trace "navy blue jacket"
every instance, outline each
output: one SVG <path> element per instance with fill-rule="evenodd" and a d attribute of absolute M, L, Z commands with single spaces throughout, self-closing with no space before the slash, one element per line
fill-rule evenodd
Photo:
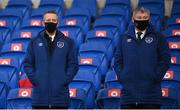
<path fill-rule="evenodd" d="M 151 25 L 147 28 L 144 38 L 139 43 L 137 40 L 135 34 L 135 28 L 133 24 L 126 33 L 120 38 L 119 45 L 116 51 L 115 56 L 115 60 L 114 69 L 117 74 L 119 80 L 122 84 L 123 87 L 121 97 L 121 104 L 133 104 L 137 103 L 154 104 L 161 104 L 162 93 L 161 92 L 161 82 L 165 74 L 169 67 L 170 63 L 170 51 L 168 45 L 168 44 L 163 36 L 159 33 L 154 31 Z"/>
<path fill-rule="evenodd" d="M 29 49 L 24 61 L 24 70 L 27 74 L 28 77 L 33 85 L 32 104 L 34 106 L 68 106 L 70 99 L 69 94 L 68 85 L 72 80 L 78 70 L 78 62 L 76 48 L 74 42 L 74 41 L 69 38 L 64 36 L 61 32 L 57 31 L 56 34 L 53 45 L 54 47 L 52 54 L 50 54 L 49 49 L 48 42 L 45 36 L 45 32 L 43 31 L 39 33 L 37 37 L 36 37 L 31 41 Z"/>

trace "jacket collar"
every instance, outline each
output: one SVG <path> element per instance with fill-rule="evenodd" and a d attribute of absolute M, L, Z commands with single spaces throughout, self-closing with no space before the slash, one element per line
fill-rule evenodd
<path fill-rule="evenodd" d="M 128 30 L 126 33 L 127 35 L 131 37 L 136 39 L 135 31 L 135 27 L 134 23 L 133 23 L 129 25 Z M 153 32 L 154 30 L 151 24 L 147 27 L 146 32 L 144 37 L 147 37 L 145 36 Z"/>
<path fill-rule="evenodd" d="M 43 31 L 42 29 L 41 33 L 40 31 L 38 36 L 42 39 L 42 40 L 46 48 L 48 49 L 48 43 L 45 37 L 46 36 L 48 36 L 44 34 L 46 34 L 44 29 Z M 63 35 L 60 31 L 57 30 L 54 40 L 54 42 L 57 42 L 59 39 L 64 37 L 64 33 Z"/>

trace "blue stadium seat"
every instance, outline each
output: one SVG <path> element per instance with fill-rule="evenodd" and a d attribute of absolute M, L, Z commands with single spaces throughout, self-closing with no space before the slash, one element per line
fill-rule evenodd
<path fill-rule="evenodd" d="M 86 99 L 87 95 L 86 97 L 86 91 L 84 89 L 78 88 L 69 88 L 69 92 L 71 101 L 69 109 L 81 109 L 85 108 L 85 103 Z"/>
<path fill-rule="evenodd" d="M 175 36 L 177 37 L 168 37 L 166 38 L 169 44 L 169 48 L 173 50 L 177 50 L 180 49 L 180 36 Z"/>
<path fill-rule="evenodd" d="M 39 31 L 40 30 L 36 30 L 24 29 L 18 29 L 20 30 L 16 30 L 12 35 L 11 42 L 16 43 L 24 42 L 25 43 L 29 43 L 32 38 L 36 37 Z"/>
<path fill-rule="evenodd" d="M 100 68 L 96 65 L 85 64 L 87 63 L 83 64 L 79 63 L 79 72 L 82 73 L 89 73 L 90 70 L 92 72 L 89 74 L 93 74 L 94 76 L 94 81 L 93 82 L 95 86 L 96 91 L 98 91 L 100 89 L 101 85 L 101 77 L 102 73 Z"/>
<path fill-rule="evenodd" d="M 99 109 L 120 109 L 120 100 L 121 92 L 121 88 L 105 88 L 103 89 L 102 89 L 98 92 L 97 99 L 96 98 L 97 105 Z"/>
<path fill-rule="evenodd" d="M 3 39 L 3 32 L 0 31 L 0 50 L 1 50 L 4 42 Z"/>
<path fill-rule="evenodd" d="M 150 10 L 150 15 L 153 16 L 159 16 L 162 23 L 163 23 L 164 19 L 164 17 L 163 13 L 160 12 L 158 7 L 148 6 L 148 4 L 146 8 Z"/>
<path fill-rule="evenodd" d="M 171 50 L 171 64 L 176 65 L 180 65 L 180 51 L 176 50 Z"/>
<path fill-rule="evenodd" d="M 85 34 L 85 28 L 83 27 L 84 25 L 84 23 L 79 20 L 81 19 L 76 20 L 78 19 L 74 19 L 64 18 L 65 19 L 61 19 L 59 25 L 59 27 L 70 27 L 75 29 L 73 30 L 80 30 L 81 32 L 82 35 L 83 33 L 83 38 Z M 84 42 L 84 38 L 82 39 Z"/>
<path fill-rule="evenodd" d="M 1 41 L 3 41 L 3 43 L 11 42 L 10 41 L 11 34 L 10 36 L 11 33 L 9 28 L 5 27 L 0 27 L 0 33 L 2 33 L 1 36 Z"/>
<path fill-rule="evenodd" d="M 84 105 L 84 109 L 89 108 L 89 109 L 92 108 L 90 109 L 94 108 L 95 92 L 95 83 L 94 85 L 95 76 L 91 71 L 87 72 L 88 71 L 84 72 L 81 72 L 79 71 L 74 78 L 72 82 L 69 86 L 69 88 L 83 89 L 84 90 L 86 94 L 85 95 L 86 98 L 83 100 L 85 100 Z M 82 95 L 83 97 L 85 96 L 83 95 Z"/>
<path fill-rule="evenodd" d="M 6 57 L 0 57 L 0 77 L 1 75 L 0 80 L 0 108 L 3 109 L 1 108 L 6 108 L 6 101 L 7 95 L 10 89 L 16 88 L 20 87 L 18 85 L 18 72 L 16 67 L 18 67 L 18 63 L 17 59 L 10 58 Z"/>
<path fill-rule="evenodd" d="M 62 7 L 55 5 L 47 5 L 43 6 L 39 6 L 38 8 L 31 11 L 30 17 L 43 17 L 43 14 L 46 12 L 50 10 L 54 10 L 58 15 L 59 18 L 61 18 L 62 14 L 63 16 L 64 11 Z"/>
<path fill-rule="evenodd" d="M 180 88 L 180 70 L 178 65 L 171 65 L 169 69 L 167 71 L 163 79 L 163 80 L 162 84 L 166 84 L 174 86 L 176 88 Z"/>
<path fill-rule="evenodd" d="M 131 8 L 131 1 L 129 0 L 122 0 L 124 1 L 120 0 L 106 0 L 105 8 L 106 7 L 110 7 L 110 6 L 114 7 L 127 6 L 130 10 Z"/>
<path fill-rule="evenodd" d="M 179 24 L 180 22 L 180 11 L 179 7 L 180 5 L 180 1 L 178 0 L 173 0 L 173 6 L 172 7 L 170 19 L 168 21 L 168 25 L 173 24 Z M 178 25 L 178 27 L 179 27 L 179 26 Z"/>
<path fill-rule="evenodd" d="M 91 17 L 95 18 L 97 13 L 97 1 L 95 0 L 73 0 L 72 7 L 73 8 L 80 8 L 83 9 L 81 10 L 88 9 L 91 15 Z"/>
<path fill-rule="evenodd" d="M 180 70 L 178 65 L 171 65 L 167 72 L 166 73 L 163 79 L 162 84 L 163 85 L 167 86 L 168 87 L 173 88 L 178 90 L 177 93 L 178 91 L 178 96 L 176 96 L 174 98 L 176 97 L 176 99 L 178 103 L 176 104 L 178 104 L 178 108 L 180 108 L 180 102 L 179 104 L 180 100 L 179 96 L 180 90 L 179 92 L 180 88 Z M 177 95 L 175 93 L 172 94 Z M 169 103 L 169 104 L 173 105 L 170 103 Z M 165 106 L 166 104 L 164 106 L 166 107 L 168 106 Z M 168 108 L 170 108 L 169 106 Z"/>
<path fill-rule="evenodd" d="M 32 93 L 32 89 L 28 88 L 22 88 L 24 89 L 20 88 L 16 88 L 18 89 L 14 89 L 10 90 L 10 91 L 7 98 L 7 109 L 29 109 L 33 108 L 31 107 L 32 99 L 31 100 Z"/>
<path fill-rule="evenodd" d="M 11 66 L 16 68 L 18 72 L 20 69 L 20 65 L 17 59 L 12 57 L 13 58 L 9 57 L 4 56 L 6 57 L 2 56 L 0 58 L 0 65 L 4 67 L 5 66 Z"/>
<path fill-rule="evenodd" d="M 93 43 L 91 44 L 96 43 L 98 45 L 102 45 L 106 47 L 107 51 L 106 49 L 107 52 L 105 52 L 107 55 L 109 59 L 109 61 L 110 61 L 114 53 L 115 48 L 114 44 L 115 45 L 113 42 L 113 37 L 112 33 L 106 31 L 102 32 L 103 31 L 91 31 L 89 32 L 88 32 L 86 37 L 87 39 L 87 43 Z M 101 35 L 102 34 L 104 35 Z"/>
<path fill-rule="evenodd" d="M 113 57 L 111 61 L 110 68 L 112 70 L 114 65 L 115 57 Z"/>
<path fill-rule="evenodd" d="M 90 56 L 88 57 L 83 56 L 79 56 L 79 64 L 84 65 L 82 64 L 90 65 L 94 65 L 98 67 L 100 69 L 101 73 L 102 76 L 106 74 L 108 69 L 108 65 L 107 64 L 103 64 L 103 63 L 100 59 L 99 57 Z"/>
<path fill-rule="evenodd" d="M 179 92 L 178 88 L 175 88 L 169 85 L 163 84 L 162 85 L 162 95 L 163 97 L 162 102 L 161 109 L 177 109 L 180 107 L 178 106 L 179 100 Z"/>
<path fill-rule="evenodd" d="M 12 16 L 13 17 L 5 16 L 0 16 L 0 33 L 1 31 L 3 35 L 2 35 L 4 43 L 5 42 L 9 42 L 11 37 L 11 34 L 14 30 L 19 28 L 20 24 L 20 19 L 18 17 Z"/>
<path fill-rule="evenodd" d="M 108 71 L 108 72 L 105 79 L 105 87 L 108 88 L 122 88 L 122 86 L 119 81 L 118 82 L 117 76 L 114 70 L 112 70 Z"/>
<path fill-rule="evenodd" d="M 178 1 L 173 1 L 173 4 L 171 12 L 171 16 L 175 15 L 180 14 L 180 9 L 179 8 L 180 2 L 177 0 Z"/>
<path fill-rule="evenodd" d="M 28 44 L 24 43 L 7 43 L 9 44 L 4 44 L 2 49 L 1 52 L 0 56 L 5 57 L 15 58 L 18 59 L 20 65 L 21 65 L 24 59 L 26 52 L 27 52 Z"/>
<path fill-rule="evenodd" d="M 89 44 L 90 43 L 86 43 L 82 44 L 79 50 L 79 53 L 80 57 L 87 57 L 85 58 L 92 57 L 98 57 L 102 63 L 104 67 L 105 66 L 108 66 L 108 60 L 106 54 L 104 53 L 105 49 L 103 46 L 99 46 L 98 44 L 98 46 L 91 43 Z"/>
<path fill-rule="evenodd" d="M 64 18 L 60 20 L 60 22 L 59 26 L 75 26 L 81 28 L 85 33 L 85 29 L 83 28 L 84 24 L 85 23 L 79 20 L 81 19 L 73 19 L 64 17 Z"/>
<path fill-rule="evenodd" d="M 80 56 L 82 55 L 87 56 L 85 55 L 90 56 L 90 55 L 92 56 L 96 56 L 100 57 L 101 61 L 106 60 L 109 62 L 111 60 L 113 52 L 112 54 L 110 51 L 113 51 L 109 49 L 111 48 L 108 49 L 108 47 L 102 43 L 100 43 L 94 42 L 96 43 L 88 42 L 90 43 L 85 43 L 80 46 L 80 51 L 79 49 Z"/>
<path fill-rule="evenodd" d="M 17 12 L 17 14 L 16 13 L 13 14 L 13 13 L 7 12 L 12 15 L 16 14 L 16 16 L 18 15 L 19 18 L 23 21 L 27 19 L 30 17 L 30 11 L 31 11 L 31 8 L 29 8 L 25 6 L 12 6 L 12 7 L 8 7 L 5 10 L 9 10 L 9 9 L 12 10 L 13 12 Z M 14 11 L 13 10 L 14 10 Z M 18 13 L 19 13 L 19 14 Z"/>
<path fill-rule="evenodd" d="M 96 19 L 94 26 L 94 28 L 101 27 L 102 26 L 110 28 L 114 31 L 115 29 L 113 28 L 116 28 L 121 32 L 125 30 L 124 28 L 126 28 L 122 26 L 124 26 L 124 21 L 120 21 L 117 19 L 102 17 L 98 18 L 100 19 Z M 109 22 L 110 21 L 112 22 Z"/>
<path fill-rule="evenodd" d="M 23 22 L 20 30 L 26 31 L 35 32 L 34 34 L 36 34 L 41 31 L 44 30 L 43 23 L 42 25 L 42 20 L 38 19 L 30 19 L 28 20 Z"/>
<path fill-rule="evenodd" d="M 17 59 L 10 58 L 4 57 L 2 58 L 1 56 L 0 61 L 0 72 L 1 78 L 0 76 L 0 81 L 5 83 L 9 91 L 9 89 L 17 88 L 19 87 L 18 83 L 18 79 L 19 77 L 17 67 L 18 63 Z"/>
<path fill-rule="evenodd" d="M 33 18 L 32 19 L 28 19 L 28 20 L 22 22 L 21 29 L 23 29 L 27 27 L 29 28 L 30 27 L 34 27 L 32 28 L 36 27 L 40 27 L 43 28 L 42 19 L 37 18 L 39 19 Z"/>
<path fill-rule="evenodd" d="M 151 0 L 144 0 L 146 1 L 142 0 L 139 0 L 139 4 L 149 3 L 149 4 L 153 3 L 151 4 L 164 4 L 164 0 L 157 0 L 159 1 Z"/>
<path fill-rule="evenodd" d="M 0 109 L 5 109 L 7 104 L 7 102 L 6 101 L 9 89 L 5 81 L 1 80 L 0 81 Z M 4 79 L 2 75 L 1 77 Z"/>
<path fill-rule="evenodd" d="M 84 19 L 83 22 L 86 22 L 86 19 L 90 24 L 91 16 L 91 15 L 88 9 L 75 8 L 71 8 L 67 10 L 65 14 L 66 17 L 74 17 L 83 18 Z"/>
<path fill-rule="evenodd" d="M 83 10 L 80 8 L 71 8 L 67 10 L 64 18 L 69 20 L 67 20 L 67 24 L 69 21 L 71 25 L 73 24 L 78 26 L 81 27 L 85 34 L 90 28 L 91 16 L 89 10 L 87 9 L 83 9 Z M 60 19 L 60 23 L 62 22 Z"/>
<path fill-rule="evenodd" d="M 113 34 L 114 39 L 116 39 L 115 47 L 117 47 L 120 35 L 125 32 L 126 26 L 125 26 L 123 21 L 120 22 L 120 21 L 114 18 L 102 18 L 104 17 L 97 19 L 95 22 L 94 26 L 94 30 L 98 31 L 96 30 L 102 30 L 111 31 Z M 110 21 L 112 22 L 109 22 Z"/>
<path fill-rule="evenodd" d="M 122 20 L 122 19 L 127 23 L 129 23 L 130 19 L 130 8 L 129 8 L 126 6 L 123 6 L 119 7 L 105 7 L 102 11 L 101 16 L 111 16 L 118 19 Z"/>
<path fill-rule="evenodd" d="M 17 12 L 13 14 L 15 14 L 21 12 L 22 15 L 21 18 L 25 18 L 23 20 L 27 19 L 29 17 L 29 13 L 32 8 L 32 4 L 31 0 L 25 0 L 27 1 L 21 0 L 9 0 L 8 4 L 7 5 L 5 10 L 8 9 L 15 10 L 12 12 Z"/>
<path fill-rule="evenodd" d="M 156 31 L 161 32 L 162 28 L 161 30 L 161 25 L 162 23 L 160 17 L 156 15 L 151 15 L 150 21 Z"/>
<path fill-rule="evenodd" d="M 180 13 L 178 14 L 171 15 L 167 22 L 167 24 L 168 26 L 172 24 L 174 24 L 178 23 L 176 24 L 180 23 Z"/>
<path fill-rule="evenodd" d="M 164 18 L 165 10 L 164 12 L 165 9 L 164 0 L 140 0 L 138 6 L 142 6 L 148 8 L 150 10 L 151 14 L 158 14 L 163 22 Z"/>
<path fill-rule="evenodd" d="M 173 0 L 173 2 L 174 4 L 179 3 L 180 3 L 180 1 L 178 0 Z"/>
<path fill-rule="evenodd" d="M 168 37 L 173 36 L 180 35 L 180 24 L 172 24 L 168 25 L 168 28 L 167 29 L 163 31 L 164 36 Z"/>
<path fill-rule="evenodd" d="M 85 38 L 83 37 L 85 37 L 83 32 L 82 29 L 76 26 L 72 26 L 66 25 L 65 26 L 61 26 L 57 28 L 67 37 L 69 37 L 73 39 L 74 40 L 77 47 L 79 50 L 80 45 L 83 43 Z"/>
<path fill-rule="evenodd" d="M 113 34 L 109 31 L 103 30 L 105 31 L 101 30 L 103 31 L 98 31 L 92 30 L 90 31 L 86 34 L 87 43 L 88 42 L 100 42 L 104 43 L 109 46 L 113 49 L 114 49 L 115 44 L 116 40 L 115 42 L 116 39 L 113 38 Z"/>
<path fill-rule="evenodd" d="M 64 6 L 64 1 L 62 0 L 41 0 L 39 6 L 44 6 L 51 5 L 55 5 L 59 6 L 63 8 Z"/>
<path fill-rule="evenodd" d="M 65 25 L 63 24 L 70 25 L 74 25 L 78 26 L 82 29 L 84 33 L 87 33 L 89 31 L 90 27 L 90 23 L 87 17 L 83 16 L 67 16 L 69 17 L 64 17 L 62 22 L 62 19 L 60 19 L 60 24 Z"/>
<path fill-rule="evenodd" d="M 23 13 L 17 9 L 15 8 L 7 8 L 5 9 L 0 11 L 0 16 L 3 17 L 10 17 L 8 18 L 14 17 L 15 19 L 15 17 L 20 19 L 21 21 L 23 17 Z M 15 14 L 15 12 L 16 12 L 16 13 Z"/>
<path fill-rule="evenodd" d="M 179 23 L 180 23 L 180 11 L 179 7 L 180 5 L 180 1 L 178 0 L 173 0 L 173 6 L 172 7 L 170 19 L 169 18 L 168 24 Z"/>
<path fill-rule="evenodd" d="M 8 5 L 7 3 L 7 7 L 16 6 L 23 6 L 32 7 L 32 3 L 31 0 L 25 0 L 27 1 L 21 0 L 9 0 Z"/>

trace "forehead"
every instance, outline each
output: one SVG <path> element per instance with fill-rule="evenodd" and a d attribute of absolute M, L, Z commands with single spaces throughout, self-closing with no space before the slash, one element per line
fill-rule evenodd
<path fill-rule="evenodd" d="M 149 16 L 147 12 L 143 12 L 139 11 L 135 13 L 134 17 L 136 17 L 143 16 L 141 17 L 145 16 L 148 17 Z"/>
<path fill-rule="evenodd" d="M 52 18 L 57 18 L 57 15 L 53 13 L 46 13 L 44 16 L 45 19 Z"/>

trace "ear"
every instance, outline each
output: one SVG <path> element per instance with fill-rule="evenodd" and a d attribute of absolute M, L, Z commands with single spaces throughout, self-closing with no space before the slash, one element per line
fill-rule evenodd
<path fill-rule="evenodd" d="M 60 22 L 57 22 L 57 26 L 55 27 L 58 27 L 59 23 Z"/>
<path fill-rule="evenodd" d="M 132 21 L 134 24 L 134 18 L 132 16 Z"/>
<path fill-rule="evenodd" d="M 42 23 L 43 27 L 45 27 L 45 23 L 43 19 Z"/>

